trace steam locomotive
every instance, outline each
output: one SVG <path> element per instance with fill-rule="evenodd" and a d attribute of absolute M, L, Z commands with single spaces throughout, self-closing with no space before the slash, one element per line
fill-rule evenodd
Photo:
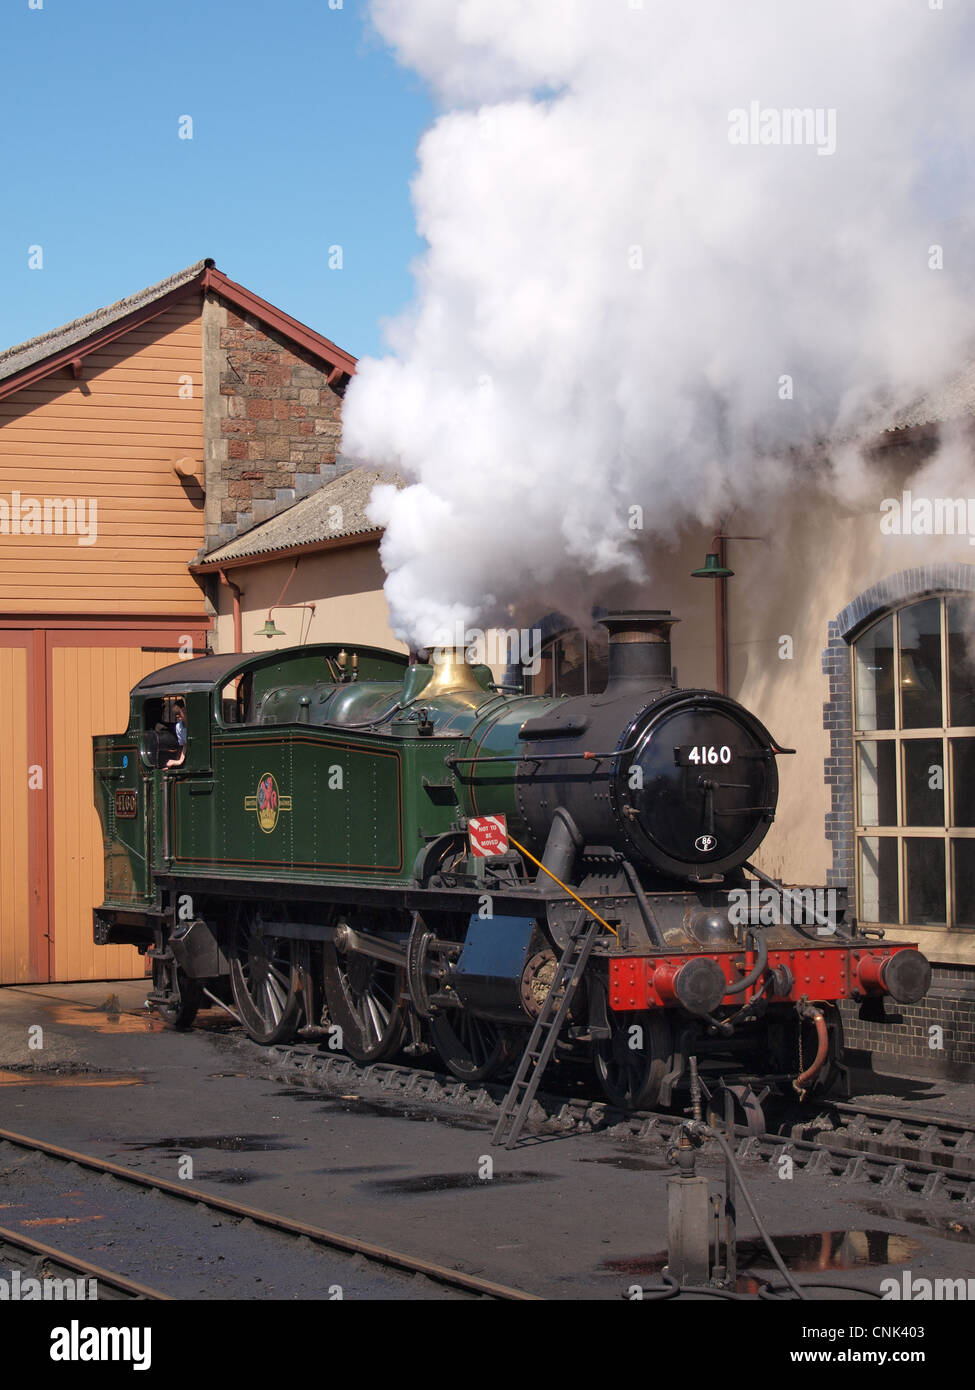
<path fill-rule="evenodd" d="M 213 655 L 177 663 L 145 677 L 132 691 L 128 731 L 94 739 L 95 796 L 105 841 L 105 901 L 93 914 L 96 943 L 134 943 L 152 962 L 151 1004 L 174 1026 L 188 1026 L 203 1000 L 230 1001 L 251 1037 L 264 1045 L 323 1035 L 360 1063 L 436 1051 L 452 1073 L 471 1082 L 492 1076 L 520 1054 L 584 923 L 600 923 L 559 1035 L 558 1056 L 590 1059 L 608 1100 L 627 1109 L 668 1104 L 695 1057 L 700 1073 L 809 1090 L 832 1085 L 843 1062 L 838 1000 L 859 1000 L 862 1012 L 882 1012 L 884 996 L 911 1003 L 927 991 L 931 967 L 918 951 L 857 930 L 842 895 L 830 906 L 821 891 L 786 889 L 749 863 L 775 817 L 780 747 L 754 715 L 724 694 L 675 686 L 671 667 L 670 613 L 646 612 L 609 615 L 609 678 L 601 694 L 557 698 L 509 692 L 456 648 L 422 661 L 372 647 L 320 644 L 257 655 Z M 172 768 L 176 703 L 185 704 L 187 737 L 182 762 Z M 481 854 L 475 830 L 496 838 Z"/>

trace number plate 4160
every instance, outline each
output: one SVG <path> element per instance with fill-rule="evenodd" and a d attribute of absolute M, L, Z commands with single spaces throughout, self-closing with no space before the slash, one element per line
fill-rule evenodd
<path fill-rule="evenodd" d="M 730 765 L 734 757 L 734 750 L 728 745 L 694 745 L 675 747 L 675 761 L 678 766 L 687 766 Z"/>

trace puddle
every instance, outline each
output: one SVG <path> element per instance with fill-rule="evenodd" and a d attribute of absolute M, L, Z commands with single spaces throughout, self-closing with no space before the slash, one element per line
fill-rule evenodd
<path fill-rule="evenodd" d="M 829 1231 L 810 1234 L 772 1234 L 772 1238 L 790 1273 L 860 1269 L 905 1263 L 921 1247 L 919 1242 L 898 1234 L 879 1230 L 853 1230 L 849 1231 Z M 668 1252 L 662 1251 L 649 1256 L 604 1261 L 600 1267 L 613 1272 L 634 1276 L 659 1274 L 668 1262 Z M 737 1261 L 740 1272 L 752 1269 L 775 1272 L 773 1264 L 763 1241 L 758 1237 L 750 1237 L 737 1242 Z"/>
<path fill-rule="evenodd" d="M 436 1113 L 428 1109 L 404 1108 L 401 1103 L 392 1099 L 384 1103 L 363 1100 L 355 1095 L 331 1096 L 322 1090 L 301 1087 L 278 1090 L 268 1094 L 276 1098 L 289 1098 L 301 1102 L 318 1102 L 324 1115 L 338 1110 L 342 1113 L 364 1117 L 394 1118 L 417 1122 L 441 1124 L 448 1128 L 469 1131 L 484 1131 L 486 1123 L 449 1114 Z"/>
<path fill-rule="evenodd" d="M 20 1072 L 0 1070 L 0 1086 L 21 1086 L 26 1085 L 64 1087 L 114 1087 L 146 1084 L 142 1079 L 135 1077 L 116 1077 L 75 1075 L 63 1076 L 31 1071 Z"/>
<path fill-rule="evenodd" d="M 318 1170 L 313 1170 L 314 1175 L 333 1176 L 340 1176 L 345 1175 L 354 1176 L 397 1171 L 405 1165 L 372 1165 L 326 1168 Z"/>
<path fill-rule="evenodd" d="M 225 1185 L 245 1185 L 263 1178 L 264 1174 L 250 1172 L 238 1169 L 225 1169 L 195 1174 L 197 1179 Z"/>
<path fill-rule="evenodd" d="M 498 1173 L 490 1180 L 481 1179 L 474 1173 L 434 1174 L 411 1178 L 395 1179 L 365 1183 L 361 1186 L 393 1194 L 435 1193 L 451 1190 L 495 1187 L 499 1185 L 512 1185 L 541 1180 L 551 1180 L 550 1175 L 528 1171 L 521 1172 Z"/>
<path fill-rule="evenodd" d="M 644 1158 L 625 1156 L 627 1157 L 610 1157 L 586 1158 L 575 1160 L 579 1162 L 603 1164 L 626 1170 L 634 1171 L 673 1172 L 673 1166 L 664 1159 L 656 1160 Z"/>
<path fill-rule="evenodd" d="M 145 1142 L 127 1142 L 122 1147 L 134 1151 L 157 1149 L 173 1150 L 179 1152 L 190 1150 L 211 1149 L 221 1151 L 244 1152 L 262 1152 L 294 1148 L 294 1145 L 284 1143 L 272 1136 L 262 1135 L 229 1135 L 225 1136 L 215 1136 L 171 1138 Z"/>
<path fill-rule="evenodd" d="M 216 1072 L 208 1075 L 208 1079 L 234 1079 L 238 1078 L 247 1079 L 248 1073 L 232 1072 Z"/>
<path fill-rule="evenodd" d="M 157 1015 L 148 1013 L 108 1012 L 102 1007 L 59 1005 L 52 1010 L 55 1023 L 84 1028 L 90 1031 L 115 1034 L 154 1033 L 165 1031 L 168 1025 Z"/>

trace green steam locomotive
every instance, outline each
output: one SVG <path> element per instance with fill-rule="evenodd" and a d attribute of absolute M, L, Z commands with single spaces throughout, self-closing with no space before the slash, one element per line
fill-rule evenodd
<path fill-rule="evenodd" d="M 105 901 L 93 914 L 96 943 L 134 943 L 153 962 L 150 1004 L 175 1026 L 187 1026 L 207 997 L 233 1008 L 252 1038 L 265 1044 L 325 1035 L 361 1064 L 434 1050 L 454 1074 L 471 1081 L 488 1078 L 523 1051 L 533 1025 L 568 977 L 563 968 L 585 927 L 593 932 L 557 1041 L 563 1055 L 590 1057 L 607 1098 L 627 1109 L 669 1102 L 693 1055 L 704 1070 L 813 1088 L 830 1084 L 842 1060 L 838 1000 L 855 999 L 867 1010 L 922 997 L 931 971 L 919 952 L 858 933 L 841 902 L 829 912 L 760 874 L 749 861 L 775 817 L 779 747 L 755 716 L 726 695 L 677 687 L 672 677 L 669 613 L 610 615 L 609 679 L 602 694 L 555 699 L 498 688 L 487 666 L 470 665 L 460 649 L 422 661 L 367 646 L 313 645 L 261 655 L 212 655 L 177 663 L 145 677 L 132 691 L 128 731 L 94 739 L 95 796 L 105 842 Z M 779 893 L 781 911 L 769 913 L 767 895 Z"/>

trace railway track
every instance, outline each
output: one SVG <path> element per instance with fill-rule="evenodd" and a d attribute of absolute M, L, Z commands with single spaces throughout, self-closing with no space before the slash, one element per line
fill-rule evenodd
<path fill-rule="evenodd" d="M 0 1129 L 0 1151 L 6 1145 L 86 1170 L 120 1183 L 130 1184 L 181 1202 L 205 1208 L 253 1225 L 349 1256 L 358 1257 L 383 1269 L 420 1277 L 443 1287 L 472 1297 L 506 1301 L 539 1301 L 536 1295 L 490 1281 L 410 1255 L 287 1217 L 247 1206 L 183 1182 L 177 1183 L 85 1154 L 36 1138 Z M 18 1234 L 0 1232 L 0 1240 L 6 1235 L 26 1248 L 34 1244 Z M 103 1271 L 107 1279 L 134 1289 L 142 1287 Z M 164 1298 L 169 1295 L 147 1290 L 136 1296 Z M 51 1251 L 51 1256 L 71 1261 L 74 1257 Z"/>
<path fill-rule="evenodd" d="M 868 1181 L 887 1191 L 957 1201 L 967 1210 L 975 1210 L 975 1124 L 945 1116 L 904 1112 L 869 1104 L 826 1102 L 785 1133 L 754 1134 L 743 1126 L 736 1126 L 737 1156 L 776 1161 L 787 1154 L 798 1168 L 850 1181 Z M 507 1087 L 486 1082 L 476 1087 L 434 1072 L 385 1063 L 362 1067 L 344 1057 L 323 1054 L 312 1046 L 290 1045 L 271 1049 L 270 1067 L 276 1080 L 315 1086 L 335 1094 L 361 1093 L 363 1098 L 393 1105 L 419 1105 L 482 1118 L 486 1126 L 493 1124 Z M 637 1112 L 629 1115 L 612 1109 L 606 1102 L 540 1092 L 531 1111 L 528 1129 L 548 1134 L 598 1131 L 633 1144 L 669 1147 L 676 1143 L 683 1116 L 666 1112 Z"/>
<path fill-rule="evenodd" d="M 65 1284 L 69 1280 L 73 1287 L 73 1296 L 77 1297 L 80 1283 L 85 1297 L 100 1301 L 169 1300 L 171 1295 L 128 1279 L 71 1253 L 49 1246 L 0 1225 L 0 1267 L 10 1272 L 7 1293 L 16 1298 L 26 1297 L 28 1280 L 39 1281 L 40 1291 L 30 1291 L 30 1297 L 62 1300 L 66 1295 Z M 18 1287 L 14 1295 L 11 1287 L 15 1282 Z M 45 1293 L 45 1283 L 51 1287 Z"/>

